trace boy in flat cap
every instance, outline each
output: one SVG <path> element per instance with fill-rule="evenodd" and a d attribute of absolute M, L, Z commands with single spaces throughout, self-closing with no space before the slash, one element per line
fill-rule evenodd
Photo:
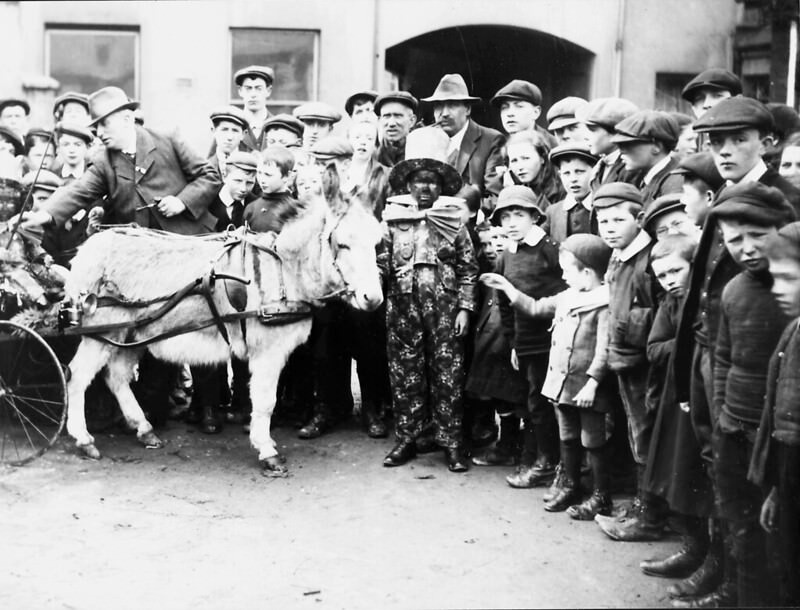
<path fill-rule="evenodd" d="M 680 130 L 676 121 L 669 113 L 651 110 L 642 110 L 623 120 L 615 126 L 615 134 L 612 139 L 619 147 L 626 170 L 643 172 L 642 178 L 637 186 L 641 189 L 643 206 L 645 211 L 652 201 L 664 194 L 681 191 L 682 178 L 670 174 L 679 162 L 670 153 L 674 148 L 680 135 Z"/>
<path fill-rule="evenodd" d="M 376 115 L 374 111 L 374 103 L 378 96 L 377 91 L 368 90 L 364 90 L 355 93 L 348 97 L 344 105 L 346 113 L 355 122 L 370 122 L 374 123 L 376 120 Z"/>
<path fill-rule="evenodd" d="M 711 207 L 712 202 L 717 191 L 723 186 L 724 182 L 718 171 L 714 162 L 713 155 L 709 152 L 701 152 L 687 156 L 680 160 L 677 168 L 672 173 L 683 177 L 681 200 L 690 219 L 698 228 L 702 229 Z"/>
<path fill-rule="evenodd" d="M 56 123 L 60 122 L 84 126 L 88 126 L 91 120 L 89 109 L 88 95 L 71 91 L 58 96 L 55 100 L 53 106 L 53 115 Z"/>
<path fill-rule="evenodd" d="M 579 143 L 587 143 L 590 138 L 585 124 L 576 117 L 589 103 L 584 99 L 579 97 L 570 96 L 562 99 L 553 104 L 547 113 L 548 129 L 554 136 L 558 145 L 566 142 Z"/>
<path fill-rule="evenodd" d="M 374 102 L 374 111 L 378 117 L 379 133 L 379 144 L 377 154 L 377 159 L 381 164 L 391 168 L 405 158 L 405 145 L 407 136 L 414 127 L 417 121 L 418 100 L 407 91 L 396 91 L 380 95 Z"/>
<path fill-rule="evenodd" d="M 553 240 L 560 244 L 570 235 L 584 233 L 596 233 L 596 227 L 592 228 L 592 200 L 589 182 L 593 168 L 599 159 L 590 153 L 589 146 L 577 143 L 564 143 L 551 150 L 549 160 L 557 169 L 561 181 L 567 194 L 564 199 L 552 205 L 545 210 L 546 222 L 543 227 Z"/>
<path fill-rule="evenodd" d="M 285 148 L 292 149 L 301 147 L 304 128 L 304 124 L 292 115 L 282 113 L 269 118 L 265 124 L 264 128 L 266 135 L 266 147 L 281 146 Z"/>
<path fill-rule="evenodd" d="M 500 89 L 489 102 L 499 110 L 501 122 L 505 131 L 509 134 L 527 130 L 536 130 L 547 139 L 548 144 L 552 149 L 556 144 L 555 139 L 547 130 L 535 123 L 541 114 L 542 94 L 538 86 L 528 81 L 515 79 Z"/>
<path fill-rule="evenodd" d="M 89 148 L 94 140 L 94 134 L 86 127 L 79 124 L 62 122 L 57 124 L 55 130 L 55 138 L 57 154 L 57 159 L 51 170 L 60 176 L 66 185 L 82 176 L 86 170 Z"/>
<path fill-rule="evenodd" d="M 720 68 L 709 68 L 696 76 L 684 86 L 681 95 L 691 105 L 695 118 L 699 118 L 707 111 L 722 100 L 742 94 L 742 87 L 740 79 L 730 71 Z"/>
<path fill-rule="evenodd" d="M 293 110 L 293 116 L 302 122 L 304 126 L 303 137 L 303 149 L 309 151 L 315 143 L 331 134 L 335 123 L 338 123 L 341 119 L 341 114 L 331 106 L 323 102 L 309 102 L 299 106 Z"/>
<path fill-rule="evenodd" d="M 274 72 L 272 67 L 253 65 L 235 71 L 234 81 L 238 88 L 239 95 L 243 102 L 243 109 L 247 124 L 240 145 L 241 150 L 258 152 L 266 148 L 264 125 L 271 115 L 267 106 L 267 101 L 271 95 L 274 79 Z"/>
<path fill-rule="evenodd" d="M 225 106 L 214 111 L 209 115 L 212 125 L 212 132 L 214 140 L 214 151 L 208 161 L 217 171 L 222 179 L 226 176 L 227 169 L 227 160 L 229 156 L 239 149 L 245 133 L 249 128 L 247 118 L 243 111 L 234 106 Z"/>
<path fill-rule="evenodd" d="M 664 521 L 664 509 L 662 501 L 645 492 L 643 482 L 655 414 L 646 409 L 645 397 L 647 390 L 648 365 L 646 351 L 647 339 L 662 291 L 650 269 L 650 251 L 653 245 L 652 238 L 640 228 L 637 220 L 642 210 L 641 194 L 633 185 L 622 183 L 610 183 L 601 187 L 594 196 L 593 204 L 596 211 L 600 236 L 614 250 L 606 277 L 610 292 L 608 366 L 617 376 L 619 392 L 627 416 L 630 447 L 638 472 L 638 494 L 631 513 L 617 518 L 598 516 L 596 520 L 601 529 L 612 539 L 628 541 L 660 539 L 663 535 Z"/>
<path fill-rule="evenodd" d="M 655 240 L 660 241 L 671 235 L 684 235 L 698 241 L 700 234 L 700 229 L 691 220 L 682 201 L 682 195 L 678 193 L 671 193 L 657 198 L 644 213 L 641 219 L 641 225 Z"/>

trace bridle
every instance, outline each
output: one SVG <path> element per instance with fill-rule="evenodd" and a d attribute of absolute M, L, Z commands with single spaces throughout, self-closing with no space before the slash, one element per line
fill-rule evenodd
<path fill-rule="evenodd" d="M 338 261 L 339 247 L 335 240 L 335 232 L 339 225 L 343 219 L 345 214 L 341 214 L 336 216 L 336 222 L 329 233 L 327 241 L 332 255 L 331 263 L 338 276 L 344 288 L 316 297 L 312 297 L 314 301 L 324 302 L 343 297 L 351 297 L 356 293 L 344 274 Z M 320 254 L 324 246 L 324 235 L 325 231 L 321 231 L 319 237 Z"/>

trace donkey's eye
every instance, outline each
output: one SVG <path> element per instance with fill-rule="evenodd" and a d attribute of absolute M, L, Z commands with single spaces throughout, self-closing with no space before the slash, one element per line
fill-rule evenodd
<path fill-rule="evenodd" d="M 350 245 L 342 243 L 340 243 L 336 245 L 339 250 L 348 250 L 350 249 Z"/>

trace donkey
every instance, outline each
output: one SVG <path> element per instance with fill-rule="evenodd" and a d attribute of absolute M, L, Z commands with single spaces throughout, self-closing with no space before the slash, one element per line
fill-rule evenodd
<path fill-rule="evenodd" d="M 291 353 L 308 338 L 311 327 L 310 315 L 278 317 L 277 324 L 265 324 L 257 317 L 228 321 L 175 335 L 197 321 L 210 319 L 212 304 L 222 318 L 238 311 L 228 294 L 238 282 L 218 279 L 208 297 L 191 292 L 164 315 L 143 326 L 131 329 L 130 322 L 159 310 L 166 298 L 214 269 L 216 275 L 249 276 L 250 283 L 239 291 L 239 301 L 246 301 L 246 309 L 291 309 L 291 304 L 319 305 L 328 298 L 340 298 L 359 310 L 374 311 L 383 300 L 374 250 L 381 236 L 380 224 L 357 203 L 334 213 L 322 197 L 313 200 L 277 235 L 235 231 L 242 243 L 227 248 L 225 234 L 196 237 L 179 236 L 142 229 L 110 229 L 94 235 L 78 250 L 65 291 L 73 302 L 93 293 L 104 305 L 85 313 L 79 333 L 83 336 L 69 367 L 67 431 L 87 456 L 97 459 L 101 456 L 85 426 L 84 398 L 86 389 L 98 372 L 104 369 L 104 380 L 117 400 L 126 421 L 146 447 L 162 447 L 129 387 L 144 349 L 166 362 L 205 365 L 227 362 L 231 354 L 248 360 L 252 375 L 250 389 L 253 410 L 249 437 L 265 473 L 283 477 L 287 471 L 270 433 L 271 416 L 274 408 L 279 375 Z M 130 326 L 93 334 L 92 326 L 117 324 Z M 135 344 L 170 332 L 174 333 L 146 345 L 120 347 L 114 343 Z"/>

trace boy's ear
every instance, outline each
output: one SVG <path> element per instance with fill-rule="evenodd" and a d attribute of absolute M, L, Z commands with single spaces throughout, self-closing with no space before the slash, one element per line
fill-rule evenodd
<path fill-rule="evenodd" d="M 715 193 L 710 189 L 705 192 L 707 202 L 710 208 L 711 204 L 712 205 L 715 195 Z"/>
<path fill-rule="evenodd" d="M 637 214 L 636 218 L 636 222 L 637 226 L 641 229 L 643 229 L 643 222 L 645 214 L 646 213 L 642 210 Z"/>

